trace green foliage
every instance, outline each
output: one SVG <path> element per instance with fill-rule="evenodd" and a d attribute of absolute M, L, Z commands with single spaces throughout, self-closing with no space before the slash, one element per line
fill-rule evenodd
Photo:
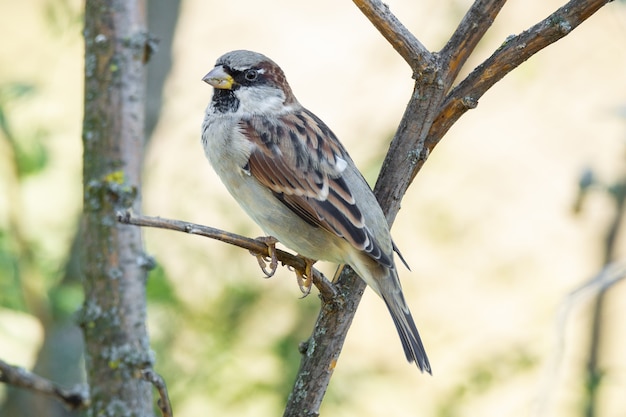
<path fill-rule="evenodd" d="M 80 282 L 64 282 L 58 285 L 53 285 L 48 292 L 48 297 L 55 316 L 58 318 L 67 318 L 76 313 L 77 309 L 83 301 L 84 297 L 82 287 Z"/>
<path fill-rule="evenodd" d="M 8 82 L 0 86 L 0 141 L 4 142 L 3 148 L 8 150 L 0 159 L 5 166 L 9 167 L 8 174 L 0 178 L 0 186 L 6 191 L 6 220 L 0 223 L 0 306 L 16 310 L 34 313 L 28 310 L 34 308 L 41 314 L 60 313 L 60 317 L 67 317 L 74 312 L 82 299 L 82 294 L 76 283 L 66 286 L 59 280 L 60 269 L 58 263 L 42 247 L 40 234 L 30 235 L 29 224 L 33 221 L 24 214 L 31 212 L 30 208 L 25 206 L 24 196 L 26 179 L 43 175 L 49 163 L 49 155 L 44 143 L 47 137 L 47 128 L 37 123 L 26 124 L 19 121 L 21 112 L 38 98 L 38 90 L 33 84 L 21 82 Z"/>
<path fill-rule="evenodd" d="M 537 365 L 538 359 L 532 354 L 522 349 L 511 348 L 499 355 L 491 356 L 488 360 L 471 364 L 461 383 L 454 387 L 441 401 L 436 415 L 440 417 L 452 417 L 460 415 L 460 407 L 492 390 L 497 389 L 498 385 L 505 381 L 518 377 L 531 370 Z"/>
<path fill-rule="evenodd" d="M 26 307 L 26 297 L 23 276 L 26 271 L 39 271 L 43 265 L 37 265 L 36 249 L 24 234 L 28 220 L 22 216 L 22 187 L 25 177 L 41 173 L 47 164 L 47 153 L 43 147 L 41 129 L 35 128 L 35 134 L 21 134 L 23 129 L 13 129 L 13 121 L 18 111 L 18 104 L 26 102 L 36 94 L 36 90 L 32 84 L 12 82 L 0 86 L 0 141 L 4 141 L 9 152 L 5 153 L 3 163 L 12 168 L 1 180 L 0 184 L 7 192 L 6 223 L 0 223 L 0 306 L 23 311 Z"/>
<path fill-rule="evenodd" d="M 67 33 L 73 28 L 76 28 L 82 25 L 82 14 L 77 12 L 68 0 L 48 0 L 43 7 L 43 12 L 48 28 L 52 31 L 54 35 L 60 36 Z"/>
<path fill-rule="evenodd" d="M 151 345 L 156 354 L 156 370 L 167 380 L 170 396 L 174 404 L 180 406 L 192 398 L 202 398 L 209 401 L 225 413 L 244 409 L 255 401 L 274 402 L 280 408 L 290 392 L 300 361 L 299 344 L 309 336 L 320 303 L 312 297 L 300 301 L 293 293 L 282 291 L 278 277 L 268 281 L 276 287 L 260 286 L 261 282 L 247 275 L 236 282 L 225 283 L 216 294 L 206 294 L 207 303 L 195 307 L 179 298 L 176 286 L 182 285 L 181 277 L 170 277 L 165 269 L 160 265 L 150 272 L 147 285 L 149 327 L 151 331 Z M 281 325 L 281 330 L 264 334 L 266 326 L 271 329 L 272 322 L 287 311 L 289 315 L 288 326 Z"/>
<path fill-rule="evenodd" d="M 176 298 L 174 290 L 162 266 L 157 264 L 149 273 L 146 289 L 146 293 L 149 303 L 171 306 L 172 307 L 176 307 L 180 305 L 180 301 Z"/>
<path fill-rule="evenodd" d="M 11 241 L 6 230 L 0 229 L 0 306 L 16 310 L 24 310 L 24 303 L 22 297 L 18 280 L 18 260 L 11 249 Z"/>
<path fill-rule="evenodd" d="M 0 132 L 13 156 L 13 162 L 17 177 L 20 178 L 40 173 L 47 166 L 48 160 L 48 153 L 44 145 L 47 134 L 45 130 L 37 126 L 33 130 L 25 132 L 15 133 L 11 121 L 11 112 L 17 103 L 30 97 L 37 91 L 34 86 L 30 84 L 16 82 L 0 86 Z"/>

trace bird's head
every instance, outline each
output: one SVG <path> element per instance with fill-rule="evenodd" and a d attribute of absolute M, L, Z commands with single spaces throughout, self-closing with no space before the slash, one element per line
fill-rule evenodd
<path fill-rule="evenodd" d="M 218 59 L 213 69 L 203 77 L 203 81 L 215 88 L 213 100 L 214 107 L 219 111 L 230 111 L 254 114 L 261 114 L 271 112 L 298 104 L 281 68 L 273 61 L 260 53 L 244 50 L 237 50 L 225 54 Z"/>

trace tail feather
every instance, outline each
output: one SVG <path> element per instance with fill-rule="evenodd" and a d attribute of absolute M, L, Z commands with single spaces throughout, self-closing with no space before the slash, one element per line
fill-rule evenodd
<path fill-rule="evenodd" d="M 409 363 L 415 362 L 421 372 L 427 372 L 432 375 L 431 367 L 418 331 L 402 292 L 401 284 L 394 266 L 390 268 L 375 263 L 370 258 L 361 257 L 353 259 L 350 264 L 361 277 L 384 301 L 389 311 L 397 330 L 407 359 Z"/>
<path fill-rule="evenodd" d="M 427 372 L 432 375 L 431 367 L 421 339 L 419 333 L 407 305 L 402 306 L 395 300 L 388 300 L 385 296 L 383 298 L 391 315 L 402 343 L 406 357 L 409 362 L 415 362 L 421 372 Z"/>

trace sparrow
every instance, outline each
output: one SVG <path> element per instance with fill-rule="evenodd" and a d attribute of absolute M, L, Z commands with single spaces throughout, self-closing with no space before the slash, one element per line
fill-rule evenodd
<path fill-rule="evenodd" d="M 419 334 L 403 294 L 394 259 L 394 251 L 403 259 L 392 240 L 385 216 L 373 192 L 336 136 L 324 122 L 298 102 L 281 68 L 269 58 L 259 53 L 245 50 L 236 50 L 225 54 L 216 60 L 215 67 L 201 79 L 215 88 L 202 125 L 202 144 L 208 160 L 231 195 L 264 232 L 309 260 L 320 260 L 349 265 L 385 302 L 399 334 L 407 360 L 416 363 L 421 371 L 431 373 L 431 368 Z"/>

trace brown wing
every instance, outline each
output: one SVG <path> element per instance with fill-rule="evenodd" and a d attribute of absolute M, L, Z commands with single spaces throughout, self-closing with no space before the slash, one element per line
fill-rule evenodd
<path fill-rule="evenodd" d="M 349 159 L 346 152 L 333 133 L 322 121 L 310 112 L 304 109 L 297 112 L 287 114 L 275 119 L 252 117 L 241 122 L 241 129 L 245 136 L 255 145 L 249 159 L 247 169 L 257 180 L 269 188 L 280 201 L 308 223 L 316 227 L 321 227 L 347 240 L 356 248 L 365 252 L 376 261 L 385 266 L 392 267 L 394 263 L 389 255 L 384 253 L 366 226 L 363 214 L 342 174 L 347 167 Z"/>

